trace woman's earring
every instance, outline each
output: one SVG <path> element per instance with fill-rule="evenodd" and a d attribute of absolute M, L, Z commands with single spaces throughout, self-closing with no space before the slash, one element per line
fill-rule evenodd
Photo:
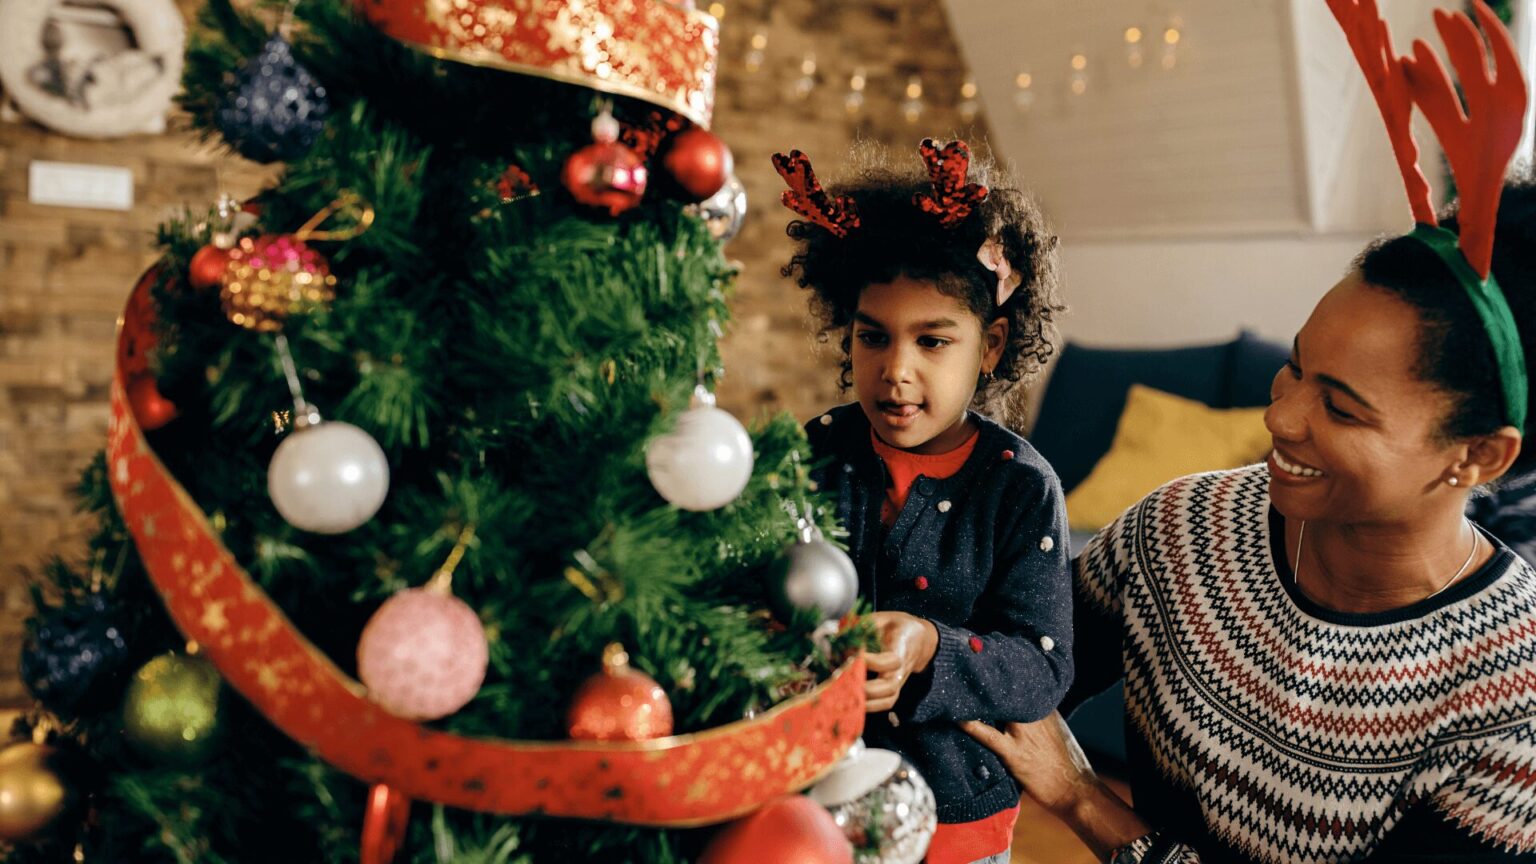
<path fill-rule="evenodd" d="M 1454 487 L 1459 486 L 1459 479 L 1456 475 L 1452 475 L 1446 480 L 1447 484 Z"/>

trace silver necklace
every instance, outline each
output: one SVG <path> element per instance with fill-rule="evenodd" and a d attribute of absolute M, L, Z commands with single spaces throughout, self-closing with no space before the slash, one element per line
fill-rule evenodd
<path fill-rule="evenodd" d="M 1473 542 L 1467 558 L 1458 570 L 1439 588 L 1419 601 L 1430 599 L 1441 593 L 1457 581 L 1466 571 L 1475 557 L 1480 545 L 1478 533 L 1474 527 L 1472 531 Z M 1298 533 L 1298 538 L 1295 555 L 1295 564 L 1293 568 L 1293 580 L 1297 588 L 1301 589 L 1300 576 L 1301 555 L 1305 533 L 1306 521 L 1302 520 Z M 1470 528 L 1470 522 L 1464 518 L 1462 523 Z"/>

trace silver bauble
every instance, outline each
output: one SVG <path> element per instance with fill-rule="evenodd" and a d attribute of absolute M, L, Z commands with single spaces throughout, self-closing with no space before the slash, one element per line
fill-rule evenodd
<path fill-rule="evenodd" d="M 898 754 L 888 750 L 866 748 L 860 739 L 829 774 L 809 790 L 807 796 L 827 809 L 854 847 L 856 864 L 919 864 L 926 853 L 937 825 L 935 796 L 921 774 Z"/>
<path fill-rule="evenodd" d="M 814 524 L 803 518 L 799 523 L 800 534 L 796 541 L 786 546 L 770 568 L 769 577 L 770 603 L 779 621 L 787 623 L 797 610 L 818 610 L 822 621 L 839 619 L 854 607 L 858 590 L 858 575 L 854 564 L 847 554 L 824 539 Z"/>
<path fill-rule="evenodd" d="M 348 423 L 328 421 L 300 425 L 280 444 L 269 463 L 268 488 L 272 502 L 284 519 L 298 529 L 325 534 L 341 534 L 361 526 L 376 514 L 387 496 L 389 485 L 389 465 L 381 446 L 363 430 Z"/>
<path fill-rule="evenodd" d="M 689 206 L 690 211 L 704 221 L 712 237 L 723 244 L 734 238 L 740 231 L 746 215 L 748 203 L 745 187 L 735 174 L 731 174 L 718 192 L 698 204 Z"/>
<path fill-rule="evenodd" d="M 669 502 L 685 510 L 704 511 L 719 509 L 737 498 L 750 479 L 754 462 L 752 443 L 743 425 L 731 414 L 715 407 L 713 395 L 701 386 L 695 392 L 692 407 L 680 415 L 674 430 L 652 440 L 645 450 L 647 473 L 654 487 Z"/>

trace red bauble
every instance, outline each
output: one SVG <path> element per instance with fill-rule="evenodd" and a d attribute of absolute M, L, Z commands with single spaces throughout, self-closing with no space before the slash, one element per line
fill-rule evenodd
<path fill-rule="evenodd" d="M 372 785 L 369 794 L 360 846 L 360 864 L 392 864 L 406 837 L 412 800 L 400 792 L 384 783 Z"/>
<path fill-rule="evenodd" d="M 194 288 L 209 289 L 219 285 L 227 267 L 229 259 L 227 251 L 212 244 L 204 246 L 195 253 L 190 261 L 188 271 L 188 281 Z"/>
<path fill-rule="evenodd" d="M 670 185 L 675 188 L 679 198 L 690 203 L 700 202 L 711 197 L 723 187 L 733 172 L 734 160 L 730 150 L 720 138 L 700 128 L 692 128 L 675 136 L 668 145 L 661 161 Z"/>
<path fill-rule="evenodd" d="M 131 379 L 127 385 L 127 396 L 135 418 L 141 428 L 147 431 L 152 431 L 163 427 L 176 418 L 179 412 L 177 406 L 159 392 L 154 377 L 146 373 Z"/>
<path fill-rule="evenodd" d="M 647 169 L 642 159 L 630 149 L 614 141 L 599 141 L 575 152 L 567 159 L 562 172 L 562 184 L 579 203 L 608 211 L 610 216 L 615 216 L 637 205 L 645 192 L 648 176 Z"/>
<path fill-rule="evenodd" d="M 498 179 L 496 187 L 499 198 L 504 203 L 508 203 L 525 198 L 540 195 L 540 189 L 527 172 L 515 164 L 508 166 Z"/>
<path fill-rule="evenodd" d="M 653 678 L 629 667 L 627 653 L 616 643 L 608 646 L 604 653 L 604 670 L 586 681 L 577 692 L 567 713 L 567 727 L 570 738 L 581 740 L 647 740 L 671 735 L 673 728 L 672 708 L 665 692 Z"/>
<path fill-rule="evenodd" d="M 697 864 L 853 864 L 852 846 L 827 810 L 807 797 L 796 795 L 777 799 L 749 815 L 724 827 L 711 841 L 699 859 Z"/>
<path fill-rule="evenodd" d="M 142 274 L 130 297 L 122 319 L 122 329 L 118 345 L 118 364 L 127 380 L 131 381 L 136 377 L 149 374 L 149 355 L 158 342 L 158 335 L 154 329 L 154 322 L 157 316 L 157 308 L 150 292 L 161 276 L 162 265 L 157 263 Z"/>

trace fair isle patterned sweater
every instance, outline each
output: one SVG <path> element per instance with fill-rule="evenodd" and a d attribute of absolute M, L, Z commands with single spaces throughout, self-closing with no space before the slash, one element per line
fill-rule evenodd
<path fill-rule="evenodd" d="M 1125 675 L 1130 769 L 1136 809 L 1146 820 L 1199 849 L 1203 862 L 1481 862 L 1536 861 L 1536 570 L 1501 545 L 1487 565 L 1438 596 L 1386 614 L 1342 614 L 1319 607 L 1296 590 L 1282 550 L 1283 522 L 1270 506 L 1267 468 L 1259 466 L 1178 479 L 1149 496 L 1096 536 L 1080 556 L 1076 590 L 1077 682 L 1063 710 Z"/>

